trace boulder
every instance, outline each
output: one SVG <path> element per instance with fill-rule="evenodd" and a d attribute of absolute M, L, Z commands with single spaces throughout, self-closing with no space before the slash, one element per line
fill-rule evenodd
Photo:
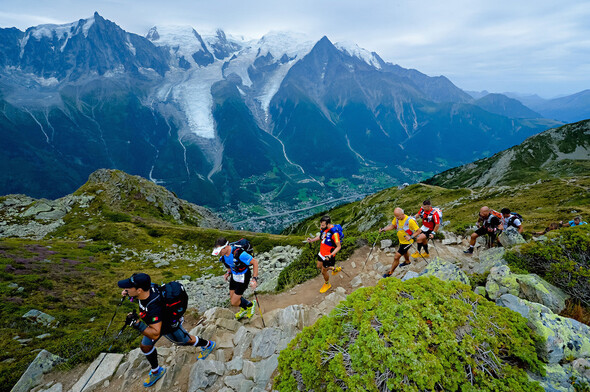
<path fill-rule="evenodd" d="M 41 389 L 37 392 L 63 392 L 63 385 L 60 383 L 56 383 L 47 388 Z"/>
<path fill-rule="evenodd" d="M 560 289 L 552 285 L 534 274 L 511 274 L 509 266 L 502 266 L 492 268 L 486 282 L 486 290 L 490 299 L 495 300 L 503 295 L 508 293 L 530 301 L 542 304 L 550 308 L 553 312 L 558 313 L 565 309 L 565 302 L 570 297 Z"/>
<path fill-rule="evenodd" d="M 246 377 L 242 374 L 241 373 L 236 375 L 230 376 L 226 376 L 223 381 L 225 385 L 232 389 L 232 390 L 237 391 L 239 390 L 241 385 L 246 381 Z"/>
<path fill-rule="evenodd" d="M 230 361 L 225 363 L 226 369 L 230 372 L 234 371 L 241 372 L 243 367 L 243 359 L 240 357 L 235 357 Z"/>
<path fill-rule="evenodd" d="M 109 380 L 115 373 L 124 356 L 123 354 L 105 353 L 101 353 L 87 369 L 80 379 L 76 382 L 69 392 L 80 392 L 83 387 L 84 392 L 90 392 L 104 383 L 104 382 Z"/>
<path fill-rule="evenodd" d="M 43 374 L 47 373 L 57 364 L 63 360 L 60 357 L 52 354 L 46 350 L 42 350 L 32 362 L 12 389 L 11 392 L 27 392 L 41 383 Z"/>
<path fill-rule="evenodd" d="M 507 307 L 519 313 L 528 320 L 528 326 L 544 339 L 538 343 L 537 352 L 540 358 L 547 363 L 554 364 L 558 363 L 566 358 L 581 358 L 590 357 L 590 327 L 575 320 L 554 314 L 549 308 L 543 305 L 508 295 L 503 295 L 496 302 L 498 305 Z"/>
<path fill-rule="evenodd" d="M 590 327 L 575 320 L 557 315 L 552 313 L 542 313 L 535 317 L 529 318 L 529 324 L 534 331 L 546 340 L 538 351 L 541 358 L 549 363 L 557 363 L 567 358 L 571 358 L 590 357 Z"/>
<path fill-rule="evenodd" d="M 528 320 L 531 316 L 531 312 L 536 313 L 551 313 L 550 309 L 540 304 L 528 301 L 521 299 L 514 295 L 510 294 L 504 294 L 495 301 L 498 306 L 506 307 L 520 314 Z"/>
<path fill-rule="evenodd" d="M 237 331 L 240 327 L 242 323 L 240 323 L 234 319 L 233 319 L 220 318 L 215 321 L 215 324 L 219 327 L 233 332 Z"/>
<path fill-rule="evenodd" d="M 264 389 L 269 382 L 273 373 L 278 366 L 278 354 L 275 354 L 270 357 L 266 359 L 261 361 L 256 365 L 256 369 L 254 377 L 254 381 L 257 387 Z"/>
<path fill-rule="evenodd" d="M 573 370 L 578 374 L 581 379 L 582 377 L 584 381 L 589 382 L 590 382 L 590 360 L 583 358 L 578 358 L 571 363 Z"/>
<path fill-rule="evenodd" d="M 351 286 L 354 288 L 356 288 L 362 285 L 363 284 L 362 277 L 361 275 L 356 275 L 351 281 Z"/>
<path fill-rule="evenodd" d="M 545 366 L 546 374 L 544 378 L 536 374 L 529 373 L 530 378 L 539 382 L 542 388 L 548 392 L 568 392 L 575 391 L 571 383 L 571 379 L 572 375 L 571 366 L 561 366 L 558 364 L 550 364 Z"/>
<path fill-rule="evenodd" d="M 252 351 L 251 358 L 267 358 L 274 354 L 277 349 L 278 344 L 281 339 L 281 330 L 277 328 L 265 328 L 257 334 L 254 337 L 252 341 Z"/>
<path fill-rule="evenodd" d="M 46 326 L 51 326 L 55 321 L 55 317 L 49 315 L 40 311 L 35 309 L 31 309 L 31 310 L 24 314 L 22 317 L 32 322 Z"/>
<path fill-rule="evenodd" d="M 458 244 L 458 245 L 462 243 L 462 238 L 458 236 L 451 232 L 449 232 L 443 231 L 444 239 L 442 240 L 442 244 L 445 245 L 453 245 Z"/>
<path fill-rule="evenodd" d="M 392 245 L 392 240 L 388 239 L 385 239 L 380 241 L 380 245 L 381 249 L 385 249 L 391 247 Z"/>
<path fill-rule="evenodd" d="M 495 300 L 505 294 L 510 294 L 518 296 L 520 291 L 520 287 L 516 279 L 515 275 L 510 273 L 510 268 L 506 265 L 491 268 L 490 273 L 487 279 L 485 288 L 489 298 Z"/>
<path fill-rule="evenodd" d="M 520 233 L 513 227 L 509 227 L 508 229 L 503 231 L 498 237 L 498 241 L 501 243 L 504 248 L 508 248 L 518 244 L 522 244 L 526 242 Z"/>
<path fill-rule="evenodd" d="M 204 389 L 214 384 L 218 377 L 224 374 L 225 370 L 225 365 L 221 362 L 213 360 L 202 360 L 194 363 L 191 369 L 189 380 L 188 392 L 195 392 L 201 389 Z"/>
<path fill-rule="evenodd" d="M 407 271 L 405 275 L 403 276 L 401 280 L 404 281 L 406 281 L 410 279 L 415 278 L 420 276 L 420 274 L 414 271 L 410 271 L 412 270 L 408 271 Z"/>
<path fill-rule="evenodd" d="M 434 276 L 442 280 L 448 281 L 452 280 L 461 282 L 469 285 L 470 283 L 469 279 L 465 273 L 454 264 L 436 257 L 426 267 L 420 274 L 420 276 Z"/>
<path fill-rule="evenodd" d="M 559 313 L 565 309 L 565 301 L 571 297 L 558 287 L 557 287 L 547 282 L 535 274 L 529 274 L 525 275 L 517 275 L 517 281 L 520 287 L 520 292 L 519 297 L 526 299 L 533 302 L 540 303 L 550 308 L 555 313 Z"/>
<path fill-rule="evenodd" d="M 290 305 L 284 309 L 276 315 L 277 325 L 283 327 L 292 326 L 296 327 L 301 330 L 306 324 L 306 309 L 301 305 Z"/>
<path fill-rule="evenodd" d="M 498 267 L 507 264 L 503 258 L 506 251 L 502 248 L 491 248 L 489 249 L 481 250 L 479 254 L 479 262 L 474 264 L 471 269 L 471 273 L 483 274 L 489 271 L 494 267 Z"/>
<path fill-rule="evenodd" d="M 475 293 L 484 297 L 487 295 L 485 287 L 481 286 L 477 286 L 474 290 Z"/>

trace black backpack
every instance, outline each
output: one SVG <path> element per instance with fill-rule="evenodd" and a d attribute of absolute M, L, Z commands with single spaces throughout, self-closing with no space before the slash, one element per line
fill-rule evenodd
<path fill-rule="evenodd" d="M 248 269 L 248 265 L 240 261 L 241 254 L 245 252 L 253 256 L 253 247 L 250 242 L 246 239 L 243 238 L 239 240 L 229 244 L 235 248 L 233 252 L 234 262 L 234 266 L 233 270 L 238 273 L 240 273 Z M 225 268 L 231 269 L 229 265 L 224 262 Z M 219 259 L 223 261 L 223 257 Z"/>
<path fill-rule="evenodd" d="M 523 219 L 521 215 L 517 213 L 513 212 L 510 212 L 511 215 L 507 221 L 507 226 L 514 226 L 514 222 L 516 219 L 520 220 L 521 224 L 523 221 Z"/>
<path fill-rule="evenodd" d="M 160 286 L 156 286 L 156 288 L 159 292 L 162 300 L 164 311 L 163 317 L 167 325 L 173 328 L 180 326 L 182 317 L 186 311 L 188 304 L 188 295 L 183 285 L 177 281 L 173 281 Z"/>

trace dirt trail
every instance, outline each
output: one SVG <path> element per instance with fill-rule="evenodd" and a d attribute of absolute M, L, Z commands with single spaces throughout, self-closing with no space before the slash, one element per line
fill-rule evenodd
<path fill-rule="evenodd" d="M 356 250 L 349 259 L 336 264 L 342 267 L 342 271 L 335 275 L 330 275 L 331 289 L 324 294 L 318 292 L 324 282 L 323 275 L 319 275 L 282 293 L 261 295 L 258 296 L 264 313 L 292 305 L 301 304 L 312 306 L 318 305 L 325 297 L 338 287 L 343 287 L 348 295 L 359 286 L 353 288 L 351 283 L 354 278 L 361 273 L 370 275 L 363 280 L 363 286 L 370 286 L 376 284 L 384 272 L 383 267 L 389 268 L 394 260 L 394 254 L 382 251 L 378 243 L 368 259 L 371 247 L 366 246 Z M 467 256 L 463 252 L 467 245 L 442 245 L 440 241 L 430 241 L 429 249 L 430 253 L 430 258 L 411 258 L 412 262 L 409 266 L 397 268 L 393 276 L 400 278 L 404 276 L 407 271 L 421 272 L 431 260 L 438 256 L 443 259 L 456 262 L 458 264 L 468 263 L 478 256 Z M 415 247 L 411 247 L 410 253 L 415 252 Z M 374 268 L 378 262 L 377 270 Z"/>
<path fill-rule="evenodd" d="M 343 270 L 335 275 L 330 275 L 331 289 L 322 294 L 319 290 L 323 283 L 323 276 L 319 275 L 282 293 L 276 294 L 266 294 L 258 296 L 263 314 L 292 305 L 300 304 L 313 307 L 318 305 L 332 292 L 339 287 L 343 287 L 348 295 L 361 286 L 373 286 L 381 279 L 384 272 L 389 269 L 394 259 L 394 254 L 381 250 L 378 242 L 367 260 L 371 249 L 368 245 L 356 250 L 349 259 L 338 263 Z M 411 258 L 412 262 L 409 266 L 397 268 L 393 276 L 401 278 L 409 271 L 420 272 L 437 256 L 445 260 L 453 262 L 458 265 L 476 262 L 478 254 L 471 256 L 463 254 L 466 244 L 446 246 L 437 241 L 434 245 L 431 240 L 430 245 L 430 258 Z M 52 372 L 45 377 L 45 383 L 51 380 L 62 383 L 66 392 L 81 377 L 89 365 L 84 364 L 66 372 Z M 99 389 L 104 392 L 113 392 L 130 389 L 147 390 L 142 385 L 142 378 L 135 376 L 126 386 L 123 379 L 114 379 L 109 385 L 102 385 Z M 167 386 L 169 391 L 187 391 L 190 367 L 178 373 L 174 385 Z M 168 357 L 168 361 L 162 365 L 170 365 L 169 361 L 176 355 L 192 355 L 187 348 L 170 348 L 171 344 L 164 338 L 157 345 L 160 352 L 166 352 L 166 348 L 172 349 L 176 354 Z M 263 328 L 258 314 L 250 320 L 244 319 L 246 324 L 250 323 L 258 328 Z M 189 330 L 196 325 L 197 320 L 188 318 L 184 326 Z M 352 283 L 359 274 L 363 284 L 353 287 Z M 167 389 L 160 384 L 156 384 L 155 392 Z M 416 251 L 413 246 L 410 252 Z M 232 351 L 226 350 L 228 354 Z M 186 354 L 181 353 L 187 350 Z"/>

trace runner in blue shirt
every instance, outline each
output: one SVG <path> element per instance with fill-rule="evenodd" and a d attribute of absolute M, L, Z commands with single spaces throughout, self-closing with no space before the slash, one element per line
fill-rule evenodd
<path fill-rule="evenodd" d="M 224 276 L 225 280 L 229 280 L 230 302 L 232 306 L 238 306 L 242 309 L 234 315 L 238 320 L 245 316 L 250 318 L 255 314 L 256 300 L 251 302 L 242 297 L 249 284 L 254 290 L 257 286 L 258 276 L 258 261 L 242 249 L 231 244 L 223 237 L 217 239 L 213 250 L 212 255 L 220 257 L 219 261 L 223 262 L 228 271 Z M 251 272 L 249 266 L 253 266 L 253 277 Z"/>

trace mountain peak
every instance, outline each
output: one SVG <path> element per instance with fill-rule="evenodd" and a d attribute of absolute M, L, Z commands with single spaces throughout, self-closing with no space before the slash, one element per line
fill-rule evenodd
<path fill-rule="evenodd" d="M 335 44 L 338 49 L 346 53 L 352 57 L 355 57 L 376 68 L 379 69 L 382 67 L 383 61 L 375 52 L 371 52 L 365 49 L 360 47 L 355 43 L 347 41 L 339 42 Z"/>

